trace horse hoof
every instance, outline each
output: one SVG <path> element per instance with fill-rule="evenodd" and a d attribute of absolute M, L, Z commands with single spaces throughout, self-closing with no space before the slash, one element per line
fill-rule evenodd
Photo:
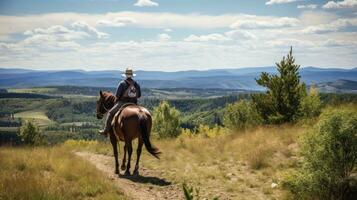
<path fill-rule="evenodd" d="M 121 167 L 121 171 L 122 169 L 124 171 L 126 168 L 125 164 L 124 166 L 123 164 Z"/>
<path fill-rule="evenodd" d="M 130 176 L 130 172 L 129 171 L 125 171 L 124 175 L 126 176 Z"/>
<path fill-rule="evenodd" d="M 119 174 L 119 170 L 115 170 L 114 174 L 115 172 L 115 174 Z"/>

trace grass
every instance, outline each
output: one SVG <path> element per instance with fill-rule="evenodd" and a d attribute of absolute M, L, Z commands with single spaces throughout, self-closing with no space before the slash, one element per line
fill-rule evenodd
<path fill-rule="evenodd" d="M 27 111 L 16 113 L 14 115 L 15 118 L 21 118 L 29 120 L 33 120 L 40 126 L 45 126 L 51 124 L 52 122 L 47 116 L 44 111 L 36 110 L 29 110 L 31 111 Z"/>
<path fill-rule="evenodd" d="M 152 169 L 156 169 L 163 172 L 163 176 L 180 183 L 187 182 L 195 186 L 200 187 L 202 196 L 212 198 L 219 196 L 223 198 L 236 199 L 281 199 L 285 192 L 280 189 L 271 189 L 271 183 L 280 183 L 281 177 L 281 172 L 295 166 L 298 161 L 296 154 L 297 147 L 295 143 L 299 135 L 303 134 L 306 128 L 285 125 L 277 127 L 262 127 L 244 132 L 220 136 L 214 138 L 206 137 L 182 137 L 172 140 L 161 140 L 153 142 L 163 151 L 161 160 L 157 161 L 146 154 L 143 159 L 144 165 Z"/>
<path fill-rule="evenodd" d="M 85 161 L 75 156 L 65 147 L 58 147 L 24 148 L 2 147 L 0 149 L 0 199 L 4 200 L 29 199 L 57 200 L 86 199 L 125 199 L 121 191 L 118 191 L 101 172 L 97 171 L 94 167 Z"/>
<path fill-rule="evenodd" d="M 304 133 L 308 127 L 301 126 L 281 125 L 283 126 L 265 127 L 260 127 L 253 129 L 236 133 L 229 133 L 224 129 L 202 127 L 198 129 L 198 134 L 194 135 L 185 130 L 181 136 L 175 139 L 161 140 L 153 139 L 153 144 L 159 147 L 163 153 L 160 160 L 155 159 L 144 150 L 141 161 L 143 166 L 152 170 L 156 170 L 160 172 L 162 176 L 180 184 L 186 183 L 200 189 L 200 196 L 204 198 L 212 199 L 218 196 L 221 199 L 280 199 L 284 197 L 286 192 L 279 185 L 284 171 L 297 167 L 299 159 L 297 155 L 297 143 L 298 137 Z M 91 141 L 67 141 L 65 144 L 66 148 L 74 149 L 112 155 L 111 144 Z M 278 183 L 278 188 L 271 188 L 271 183 Z M 217 133 L 223 130 L 223 134 Z M 134 155 L 132 162 L 136 159 Z M 122 142 L 119 147 L 122 148 Z"/>

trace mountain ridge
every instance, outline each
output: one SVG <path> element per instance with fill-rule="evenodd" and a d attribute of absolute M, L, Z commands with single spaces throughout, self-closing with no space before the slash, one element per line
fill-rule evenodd
<path fill-rule="evenodd" d="M 197 70 L 179 71 L 175 72 L 153 71 L 138 70 L 136 79 L 140 82 L 143 87 L 150 88 L 195 88 L 206 89 L 210 88 L 233 89 L 256 90 L 264 89 L 257 85 L 255 80 L 262 72 L 277 73 L 276 67 L 270 66 L 265 67 L 254 67 L 248 68 L 226 69 Z M 120 70 L 104 70 L 96 71 L 74 70 L 31 70 L 18 68 L 14 69 L 0 68 L 0 88 L 15 88 L 36 87 L 52 85 L 56 86 L 65 85 L 103 87 L 115 87 L 122 78 Z M 343 80 L 357 81 L 357 68 L 348 69 L 328 68 L 320 68 L 309 66 L 300 68 L 300 74 L 304 82 L 309 85 Z"/>

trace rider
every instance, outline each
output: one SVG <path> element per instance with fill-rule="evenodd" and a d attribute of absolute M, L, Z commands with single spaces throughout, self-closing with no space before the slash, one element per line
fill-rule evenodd
<path fill-rule="evenodd" d="M 107 136 L 109 132 L 110 134 L 111 128 L 111 123 L 114 116 L 121 108 L 124 104 L 128 103 L 132 103 L 137 104 L 137 99 L 141 97 L 141 92 L 140 85 L 132 78 L 137 75 L 135 74 L 134 74 L 132 69 L 131 68 L 127 68 L 123 74 L 121 75 L 126 78 L 120 82 L 117 89 L 116 93 L 117 101 L 115 105 L 109 110 L 106 121 L 104 130 L 99 130 L 100 134 Z"/>

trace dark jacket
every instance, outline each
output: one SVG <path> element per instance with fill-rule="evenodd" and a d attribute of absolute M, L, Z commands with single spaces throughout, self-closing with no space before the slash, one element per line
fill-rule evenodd
<path fill-rule="evenodd" d="M 136 89 L 137 93 L 137 98 L 132 99 L 134 98 L 127 98 L 123 97 L 125 91 L 128 89 L 129 85 L 125 80 L 121 81 L 118 86 L 116 93 L 116 97 L 117 97 L 119 101 L 126 103 L 127 102 L 131 102 L 137 104 L 137 99 L 141 97 L 141 91 L 140 86 L 137 82 L 130 78 L 129 78 L 126 80 L 133 81 L 134 81 L 134 85 Z"/>

